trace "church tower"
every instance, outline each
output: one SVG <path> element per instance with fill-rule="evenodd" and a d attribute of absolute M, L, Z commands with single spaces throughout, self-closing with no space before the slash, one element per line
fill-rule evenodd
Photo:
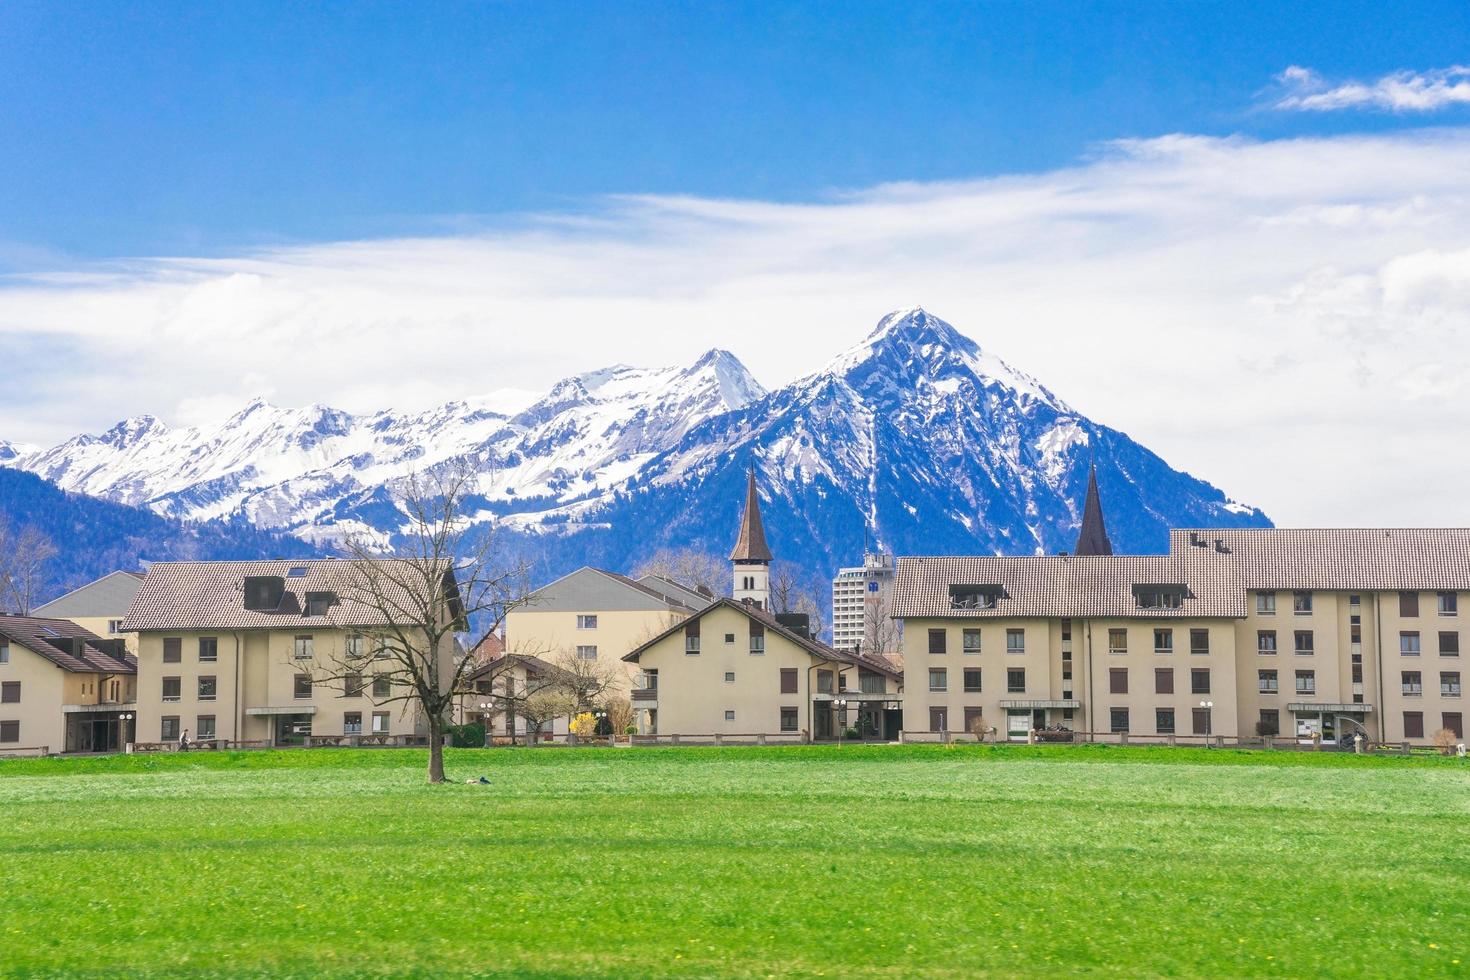
<path fill-rule="evenodd" d="M 749 600 L 762 608 L 769 608 L 769 568 L 772 556 L 767 544 L 759 507 L 753 466 L 749 471 L 745 507 L 736 543 L 730 557 L 733 567 L 733 583 L 732 596 L 737 601 Z"/>
<path fill-rule="evenodd" d="M 1113 554 L 1112 547 L 1105 525 L 1097 485 L 1095 463 L 1090 468 L 1083 516 L 1080 530 L 1074 553 L 1079 556 L 1108 556 Z"/>

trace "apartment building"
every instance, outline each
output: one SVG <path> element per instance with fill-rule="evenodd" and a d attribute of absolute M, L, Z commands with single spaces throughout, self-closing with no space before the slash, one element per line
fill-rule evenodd
<path fill-rule="evenodd" d="M 66 619 L 0 614 L 0 755 L 23 750 L 45 750 L 52 753 L 118 751 L 130 740 L 135 706 L 136 661 L 119 638 L 104 639 Z"/>
<path fill-rule="evenodd" d="M 602 661 L 618 668 L 619 690 L 625 693 L 632 687 L 634 671 L 626 667 L 623 657 L 636 647 L 692 614 L 714 598 L 677 583 L 652 575 L 636 579 L 599 568 L 584 567 L 533 591 L 524 603 L 506 615 L 504 649 L 510 653 L 537 658 L 552 663 L 567 658 Z"/>
<path fill-rule="evenodd" d="M 637 646 L 624 659 L 639 668 L 639 682 L 632 695 L 641 734 L 774 736 L 788 738 L 834 738 L 852 728 L 862 737 L 895 738 L 902 729 L 902 672 L 882 657 L 835 649 L 811 637 L 807 617 L 770 612 L 769 565 L 774 558 L 767 542 L 752 471 L 735 546 L 731 554 L 733 598 L 717 599 Z"/>
<path fill-rule="evenodd" d="M 124 630 L 138 633 L 137 741 L 172 742 L 187 730 L 192 739 L 297 745 L 308 735 L 413 735 L 427 730 L 423 719 L 395 695 L 391 662 L 383 643 L 394 625 L 369 604 L 354 600 L 368 571 L 350 560 L 155 563 L 150 567 L 125 619 Z M 448 639 L 438 654 L 446 682 L 452 669 L 454 652 Z M 362 670 L 337 681 L 323 682 L 323 676 L 360 661 Z M 429 586 L 453 595 L 453 574 L 447 571 Z M 411 570 L 391 577 L 410 583 L 418 572 Z M 415 601 L 405 590 L 401 605 L 411 609 Z"/>
<path fill-rule="evenodd" d="M 137 639 L 135 634 L 123 632 L 122 623 L 133 600 L 142 583 L 145 573 L 119 570 L 111 573 L 67 593 L 30 611 L 35 617 L 66 619 L 97 636 L 108 639 L 121 639 L 132 653 L 137 653 Z"/>
<path fill-rule="evenodd" d="M 563 736 L 568 733 L 570 718 L 565 715 L 542 716 L 527 701 L 555 689 L 561 669 L 537 657 L 514 654 L 503 654 L 485 661 L 465 678 L 471 690 L 459 698 L 461 722 L 469 724 L 484 724 L 491 736 L 519 738 L 535 733 L 544 736 Z"/>
<path fill-rule="evenodd" d="M 832 582 L 832 646 L 846 650 L 860 649 L 868 653 L 884 654 L 898 651 L 897 632 L 891 628 L 892 620 L 888 613 L 895 568 L 892 554 L 865 553 L 861 565 L 839 569 Z"/>

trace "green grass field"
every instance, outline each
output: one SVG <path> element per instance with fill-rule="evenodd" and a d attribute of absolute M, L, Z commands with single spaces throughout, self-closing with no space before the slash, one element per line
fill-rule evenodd
<path fill-rule="evenodd" d="M 493 785 L 424 785 L 422 751 L 329 750 L 0 762 L 0 971 L 11 973 L 341 974 L 467 972 L 521 976 L 806 975 L 1007 975 L 1086 971 L 1127 975 L 1462 975 L 1470 966 L 1470 768 L 1462 760 L 1165 749 L 853 746 L 809 748 L 455 750 L 448 755 L 453 778 L 488 774 Z"/>

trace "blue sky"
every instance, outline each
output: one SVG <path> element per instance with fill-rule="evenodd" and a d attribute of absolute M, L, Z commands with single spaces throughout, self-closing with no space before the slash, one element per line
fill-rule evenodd
<path fill-rule="evenodd" d="M 30 268 L 70 257 L 213 253 L 242 246 L 443 231 L 505 220 L 527 210 L 576 210 L 601 194 L 647 193 L 796 201 L 893 181 L 931 181 L 1041 171 L 1071 163 L 1100 141 L 1174 133 L 1280 135 L 1392 129 L 1423 123 L 1390 111 L 1344 116 L 1260 111 L 1261 94 L 1288 65 L 1307 65 L 1328 77 L 1366 78 L 1463 61 L 1470 32 L 1470 3 L 1250 3 L 756 4 L 598 3 L 351 4 L 21 3 L 0 7 L 0 263 Z"/>
<path fill-rule="evenodd" d="M 609 364 L 690 364 L 712 346 L 730 349 L 771 389 L 818 370 L 892 310 L 922 304 L 1089 415 L 1287 524 L 1470 524 L 1470 460 L 1459 452 L 1470 416 L 1470 3 L 644 4 L 46 4 L 0 3 L 0 365 L 0 441 L 46 446 L 145 412 L 174 425 L 214 425 L 254 397 L 370 413 L 496 393 L 498 405 Z"/>

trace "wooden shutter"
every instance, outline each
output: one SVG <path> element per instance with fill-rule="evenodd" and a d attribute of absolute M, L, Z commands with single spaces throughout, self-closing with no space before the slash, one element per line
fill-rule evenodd
<path fill-rule="evenodd" d="M 799 687 L 798 670 L 794 668 L 782 668 L 780 672 L 780 693 L 785 694 L 793 694 L 798 693 Z"/>

